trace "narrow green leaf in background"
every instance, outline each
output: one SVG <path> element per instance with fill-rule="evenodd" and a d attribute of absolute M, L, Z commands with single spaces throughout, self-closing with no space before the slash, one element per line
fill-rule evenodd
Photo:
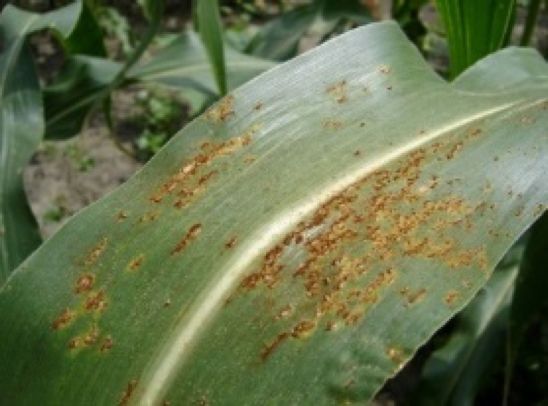
<path fill-rule="evenodd" d="M 372 18 L 366 7 L 361 3 L 355 0 L 322 0 L 298 7 L 275 18 L 266 23 L 255 35 L 246 48 L 246 53 L 262 58 L 281 61 L 294 57 L 298 53 L 300 41 L 311 31 L 322 40 L 328 36 L 338 27 L 341 22 L 351 22 L 359 25 L 371 22 Z"/>
<path fill-rule="evenodd" d="M 106 97 L 107 90 L 117 77 L 122 68 L 121 64 L 106 59 L 83 56 L 73 56 L 68 59 L 59 75 L 51 85 L 45 87 L 43 93 L 45 104 L 46 128 L 45 138 L 50 139 L 64 139 L 69 138 L 79 133 L 92 106 Z"/>
<path fill-rule="evenodd" d="M 76 135 L 81 128 L 91 108 L 104 98 L 122 71 L 124 65 L 106 59 L 78 56 L 70 58 L 59 76 L 54 83 L 44 89 L 46 113 L 46 139 L 64 139 Z M 153 58 L 130 66 L 124 77 L 125 83 L 139 82 L 165 86 L 177 91 L 184 91 L 184 96 L 196 100 L 195 109 L 200 110 L 200 106 L 218 99 L 217 83 L 211 73 L 211 67 L 207 51 L 200 39 L 192 32 L 184 32 L 156 52 Z M 275 62 L 247 55 L 226 46 L 225 54 L 226 60 L 226 78 L 228 89 L 234 89 L 260 73 L 276 65 Z M 158 24 L 161 12 L 156 10 L 152 24 Z"/>
<path fill-rule="evenodd" d="M 199 33 L 208 55 L 219 91 L 221 95 L 225 95 L 227 91 L 227 85 L 225 61 L 224 45 L 219 7 L 217 0 L 199 0 L 196 5 L 197 9 L 196 13 L 198 21 L 198 29 Z"/>
<path fill-rule="evenodd" d="M 104 51 L 103 44 L 90 41 L 79 41 L 85 29 L 88 39 L 96 38 L 96 27 L 89 12 L 82 2 L 76 3 L 52 12 L 41 14 L 26 12 L 10 5 L 4 7 L 0 16 L 0 34 L 4 45 L 0 59 L 0 184 L 0 286 L 16 266 L 39 245 L 41 241 L 36 222 L 28 205 L 22 183 L 22 171 L 41 140 L 44 132 L 43 106 L 38 80 L 30 54 L 25 44 L 27 34 L 44 29 L 51 29 L 66 49 L 77 49 L 83 53 L 100 54 Z"/>
<path fill-rule="evenodd" d="M 130 79 L 139 81 L 156 83 L 176 89 L 194 89 L 210 96 L 216 96 L 216 84 L 211 74 L 210 66 L 206 49 L 201 41 L 193 32 L 189 31 L 181 34 L 162 49 L 157 52 L 151 60 L 137 65 L 128 74 Z M 226 72 L 228 89 L 233 89 L 243 84 L 253 77 L 275 66 L 275 62 L 247 55 L 226 47 Z"/>
<path fill-rule="evenodd" d="M 66 47 L 65 51 L 69 54 L 80 54 L 92 56 L 106 56 L 106 50 L 104 46 L 102 32 L 93 14 L 87 5 L 86 0 L 77 0 L 75 4 L 80 6 L 80 12 L 76 20 L 75 19 L 76 24 L 72 32 L 65 41 Z M 61 42 L 63 42 L 63 38 L 61 36 Z"/>
<path fill-rule="evenodd" d="M 511 251 L 497 268 L 489 280 L 473 300 L 457 317 L 457 323 L 447 342 L 433 353 L 424 366 L 415 401 L 422 405 L 473 405 L 479 387 L 485 374 L 495 357 L 504 353 L 504 340 L 509 318 L 509 310 L 518 269 L 519 253 Z M 514 251 L 522 251 L 521 246 L 517 246 Z"/>
<path fill-rule="evenodd" d="M 30 54 L 23 41 L 13 41 L 5 47 L 0 57 L 0 186 L 0 287 L 4 283 L 11 271 L 21 263 L 41 242 L 38 228 L 27 201 L 22 182 L 22 170 L 40 142 L 44 128 L 42 100 L 38 81 Z"/>
<path fill-rule="evenodd" d="M 368 9 L 363 2 L 356 0 L 323 0 L 323 6 L 321 12 L 324 19 L 329 20 L 339 20 L 344 18 L 359 24 L 365 24 L 373 21 Z"/>
<path fill-rule="evenodd" d="M 159 14 L 159 12 L 158 3 L 162 3 L 164 1 L 150 0 L 139 0 L 137 1 L 140 6 L 141 6 L 144 15 L 147 20 L 152 21 L 158 18 Z"/>
<path fill-rule="evenodd" d="M 524 334 L 527 329 L 544 304 L 548 302 L 546 291 L 548 284 L 548 214 L 545 213 L 535 224 L 532 228 L 530 238 L 521 263 L 513 298 L 510 320 L 509 345 L 507 357 L 509 357 L 505 388 L 508 391 L 512 374 L 512 368 L 516 361 L 519 350 L 522 343 Z M 509 393 L 505 393 L 506 400 Z"/>
<path fill-rule="evenodd" d="M 197 4 L 199 0 L 192 0 L 191 7 L 191 14 L 192 24 L 194 31 L 199 32 L 199 27 L 198 10 L 198 6 Z"/>
<path fill-rule="evenodd" d="M 269 22 L 265 24 L 252 40 L 246 49 L 246 53 L 263 58 L 281 61 L 288 59 L 296 55 L 299 43 L 303 36 L 308 30 L 319 14 L 321 9 L 321 2 L 314 2 L 312 4 L 300 7 L 283 14 Z"/>
<path fill-rule="evenodd" d="M 25 35 L 44 29 L 50 29 L 68 52 L 97 56 L 105 55 L 105 51 L 100 30 L 91 13 L 83 1 L 77 1 L 69 5 L 53 11 L 41 14 L 25 11 L 10 5 L 5 6 L 2 10 L 1 30 L 5 43 L 24 39 Z"/>
<path fill-rule="evenodd" d="M 44 89 L 46 121 L 46 131 L 45 135 L 47 139 L 65 139 L 77 135 L 90 111 L 96 106 L 101 104 L 117 88 L 127 83 L 127 73 L 140 59 L 156 35 L 160 26 L 164 8 L 164 2 L 155 0 L 141 1 L 144 13 L 149 21 L 147 29 L 139 43 L 123 64 L 112 61 L 104 58 L 90 57 L 78 55 L 70 55 L 63 69 L 55 81 Z M 59 12 L 65 10 L 60 8 Z"/>
<path fill-rule="evenodd" d="M 515 0 L 436 0 L 437 7 L 442 17 L 449 46 L 450 58 L 450 69 L 452 77 L 456 76 L 479 59 L 503 47 L 508 33 L 512 28 L 513 15 L 515 11 Z"/>
<path fill-rule="evenodd" d="M 525 25 L 520 44 L 523 46 L 529 45 L 532 36 L 535 29 L 536 24 L 539 11 L 540 10 L 541 0 L 529 0 L 529 4 L 527 8 L 527 15 Z"/>
<path fill-rule="evenodd" d="M 548 285 L 548 274 L 546 266 L 548 263 L 548 215 L 544 214 L 535 224 L 532 228 L 531 234 L 525 254 L 522 261 L 514 295 L 511 318 L 512 335 L 515 341 L 516 347 L 519 343 L 519 338 L 528 324 L 527 315 L 531 314 L 534 310 L 540 308 L 541 304 L 548 300 L 545 293 Z"/>

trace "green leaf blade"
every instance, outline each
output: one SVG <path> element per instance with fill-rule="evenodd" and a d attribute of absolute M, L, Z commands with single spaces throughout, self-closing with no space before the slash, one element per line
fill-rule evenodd
<path fill-rule="evenodd" d="M 510 317 L 510 327 L 511 361 L 514 362 L 519 348 L 522 343 L 524 334 L 531 321 L 531 315 L 543 305 L 546 301 L 546 297 L 544 291 L 548 283 L 548 275 L 544 268 L 548 258 L 548 254 L 546 250 L 548 238 L 548 217 L 545 213 L 535 224 L 532 228 L 531 233 L 520 268 L 513 299 L 512 307 Z"/>
<path fill-rule="evenodd" d="M 0 60 L 0 167 L 0 212 L 0 287 L 8 276 L 41 242 L 40 234 L 23 189 L 22 178 L 23 169 L 41 140 L 44 132 L 44 109 L 39 82 L 30 53 L 25 44 L 27 35 L 42 29 L 51 29 L 60 38 L 63 45 L 69 50 L 92 54 L 103 54 L 104 50 L 98 28 L 86 6 L 81 1 L 45 14 L 27 12 L 10 5 L 4 7 L 0 16 L 0 33 L 4 45 Z"/>
<path fill-rule="evenodd" d="M 286 60 L 296 55 L 299 43 L 301 39 L 315 21 L 321 11 L 320 7 L 321 3 L 317 3 L 297 8 L 289 12 L 285 13 L 269 22 L 258 32 L 247 47 L 246 52 L 259 57 L 274 60 Z"/>
<path fill-rule="evenodd" d="M 479 2 L 471 1 L 437 0 L 436 3 L 444 22 L 450 53 L 451 73 L 454 78 L 478 60 L 503 47 L 509 31 L 513 28 L 511 24 L 515 10 L 514 6 L 515 0 L 506 0 L 502 1 L 492 0 Z"/>
<path fill-rule="evenodd" d="M 110 86 L 122 69 L 121 64 L 101 58 L 82 56 L 74 56 L 69 59 L 56 79 L 54 83 L 46 87 L 43 92 L 45 107 L 46 127 L 45 138 L 53 140 L 67 139 L 79 133 L 92 107 L 101 100 L 108 96 Z"/>
<path fill-rule="evenodd" d="M 0 139 L 0 181 L 1 185 L 0 196 L 0 287 L 9 275 L 41 242 L 37 225 L 27 202 L 22 182 L 22 171 L 41 139 L 44 127 L 42 115 L 43 109 L 38 80 L 35 73 L 29 51 L 22 42 L 15 42 L 8 46 L 0 57 L 0 72 L 2 72 L 0 86 Z"/>
<path fill-rule="evenodd" d="M 199 0 L 196 6 L 197 8 L 198 28 L 201 38 L 206 49 L 214 74 L 218 89 L 221 95 L 225 95 L 227 91 L 227 86 L 225 62 L 225 56 L 221 21 L 218 2 L 217 0 Z"/>
<path fill-rule="evenodd" d="M 68 52 L 97 56 L 105 56 L 105 50 L 100 29 L 92 14 L 83 1 L 77 1 L 62 8 L 42 14 L 25 11 L 8 4 L 2 11 L 1 25 L 4 41 L 10 42 L 34 32 L 45 29 L 51 29 L 57 36 Z"/>
<path fill-rule="evenodd" d="M 497 268 L 487 283 L 470 303 L 457 317 L 457 323 L 448 341 L 434 352 L 425 364 L 417 393 L 416 401 L 425 405 L 448 404 L 473 404 L 482 378 L 485 374 L 495 356 L 503 354 L 504 331 L 508 324 L 508 315 L 518 269 L 514 259 L 513 263 L 505 264 Z"/>
<path fill-rule="evenodd" d="M 28 403 L 116 403 L 125 399 L 135 403 L 190 403 L 200 401 L 246 404 L 329 403 L 369 400 L 388 377 L 396 373 L 426 340 L 473 297 L 515 238 L 539 216 L 538 206 L 548 202 L 548 191 L 543 189 L 548 171 L 545 103 L 546 83 L 521 83 L 510 91 L 492 94 L 466 92 L 447 84 L 432 71 L 394 23 L 382 23 L 355 30 L 262 75 L 230 94 L 183 130 L 141 172 L 114 193 L 80 213 L 15 272 L 0 293 L 0 327 L 11 334 L 0 336 L 0 346 L 14 350 L 0 355 L 0 363 L 16 366 L 0 373 L 0 389 L 8 401 L 23 396 Z M 43 354 L 38 366 L 28 354 Z M 16 390 L 24 375 L 27 391 Z M 32 380 L 25 372 L 32 368 Z"/>
<path fill-rule="evenodd" d="M 214 96 L 216 92 L 216 84 L 210 73 L 210 67 L 206 50 L 196 35 L 192 32 L 186 32 L 177 37 L 169 44 L 157 53 L 152 60 L 136 66 L 129 73 L 129 78 L 145 82 L 151 82 L 180 90 L 193 89 Z M 275 62 L 246 55 L 227 47 L 226 52 L 226 68 L 228 89 L 231 90 L 241 85 L 261 73 L 275 66 Z"/>

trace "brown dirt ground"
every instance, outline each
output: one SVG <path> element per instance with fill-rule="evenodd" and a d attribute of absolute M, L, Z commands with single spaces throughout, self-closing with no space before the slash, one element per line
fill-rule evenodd
<path fill-rule="evenodd" d="M 67 141 L 57 142 L 44 142 L 24 172 L 24 178 L 25 188 L 42 233 L 45 238 L 50 236 L 75 213 L 114 189 L 127 180 L 142 165 L 119 150 L 109 136 L 104 123 L 98 122 L 82 132 L 79 136 Z"/>

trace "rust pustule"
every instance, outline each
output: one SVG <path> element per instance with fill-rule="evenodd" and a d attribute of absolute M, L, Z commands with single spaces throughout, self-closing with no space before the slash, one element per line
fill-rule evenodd
<path fill-rule="evenodd" d="M 536 205 L 533 212 L 533 216 L 536 217 L 540 216 L 542 213 L 546 211 L 546 206 L 540 203 Z"/>
<path fill-rule="evenodd" d="M 327 87 L 326 91 L 338 104 L 343 103 L 347 101 L 347 83 L 345 79 Z"/>
<path fill-rule="evenodd" d="M 264 361 L 285 341 L 290 338 L 301 339 L 309 335 L 314 328 L 316 327 L 316 323 L 312 320 L 303 320 L 295 325 L 290 331 L 285 331 L 277 335 L 275 339 L 271 342 L 263 347 L 263 349 L 261 352 L 261 359 Z"/>
<path fill-rule="evenodd" d="M 386 353 L 389 359 L 396 365 L 396 369 L 398 370 L 402 368 L 404 364 L 405 359 L 405 355 L 404 353 L 400 348 L 391 346 L 386 348 Z"/>
<path fill-rule="evenodd" d="M 325 327 L 325 331 L 329 332 L 336 331 L 338 327 L 338 324 L 333 320 L 328 320 L 326 323 Z"/>
<path fill-rule="evenodd" d="M 71 350 L 75 350 L 81 347 L 82 347 L 83 343 L 81 338 L 79 337 L 75 337 L 71 339 L 70 339 L 67 345 L 68 349 Z"/>
<path fill-rule="evenodd" d="M 127 212 L 123 210 L 120 210 L 117 214 L 116 216 L 117 222 L 122 222 L 128 218 L 129 216 Z"/>
<path fill-rule="evenodd" d="M 293 311 L 293 307 L 292 306 L 288 304 L 281 309 L 275 317 L 275 319 L 283 319 L 287 318 L 291 315 Z"/>
<path fill-rule="evenodd" d="M 207 119 L 215 123 L 224 123 L 235 114 L 234 109 L 234 105 L 235 99 L 233 95 L 228 95 L 219 101 L 217 104 L 206 111 L 205 116 Z"/>
<path fill-rule="evenodd" d="M 420 302 L 425 298 L 427 291 L 425 288 L 422 288 L 414 291 L 406 287 L 406 288 L 401 288 L 400 293 L 405 300 L 407 306 L 408 305 L 412 305 Z"/>
<path fill-rule="evenodd" d="M 160 213 L 151 211 L 152 212 L 147 212 L 142 215 L 139 219 L 138 222 L 141 224 L 153 222 L 159 218 L 159 214 Z"/>
<path fill-rule="evenodd" d="M 90 266 L 96 263 L 99 258 L 103 253 L 106 249 L 108 244 L 108 239 L 104 236 L 90 251 L 84 260 L 84 264 L 87 266 Z"/>
<path fill-rule="evenodd" d="M 536 120 L 534 117 L 528 116 L 522 116 L 520 120 L 521 123 L 527 125 L 534 124 Z"/>
<path fill-rule="evenodd" d="M 128 265 L 128 270 L 133 271 L 135 271 L 139 269 L 144 261 L 145 257 L 144 254 L 140 254 L 135 258 L 130 261 Z"/>
<path fill-rule="evenodd" d="M 295 325 L 292 331 L 291 332 L 291 336 L 295 338 L 301 338 L 306 336 L 313 330 L 316 325 L 315 321 L 309 320 L 304 320 Z"/>
<path fill-rule="evenodd" d="M 335 119 L 327 119 L 322 122 L 323 129 L 324 128 L 330 130 L 338 130 L 342 129 L 344 125 L 342 121 Z"/>
<path fill-rule="evenodd" d="M 236 245 L 237 241 L 237 237 L 235 236 L 234 236 L 230 238 L 225 242 L 225 248 L 227 249 L 231 249 Z"/>
<path fill-rule="evenodd" d="M 482 134 L 483 132 L 484 131 L 480 128 L 472 128 L 467 131 L 467 138 L 475 138 Z"/>
<path fill-rule="evenodd" d="M 93 326 L 84 336 L 82 340 L 83 344 L 88 347 L 96 344 L 98 340 L 99 336 L 99 331 L 97 327 Z"/>
<path fill-rule="evenodd" d="M 59 330 L 69 325 L 76 315 L 76 313 L 68 308 L 65 308 L 61 313 L 52 323 L 50 327 L 54 330 Z"/>
<path fill-rule="evenodd" d="M 84 307 L 86 311 L 104 311 L 107 306 L 106 295 L 105 297 L 104 291 L 100 290 L 101 291 L 90 293 L 87 298 L 85 302 Z"/>
<path fill-rule="evenodd" d="M 462 149 L 463 148 L 463 144 L 462 142 L 458 142 L 454 144 L 447 153 L 446 156 L 447 159 L 450 160 L 454 158 Z"/>
<path fill-rule="evenodd" d="M 246 155 L 248 156 L 244 157 L 244 161 L 243 159 L 244 164 L 249 165 L 256 161 L 257 158 L 255 156 L 251 155 Z"/>
<path fill-rule="evenodd" d="M 194 199 L 205 191 L 207 186 L 218 174 L 218 170 L 213 170 L 204 173 L 204 170 L 209 166 L 217 159 L 221 157 L 230 155 L 247 146 L 252 142 L 252 138 L 259 129 L 259 125 L 253 125 L 241 134 L 218 144 L 206 142 L 202 143 L 199 153 L 187 160 L 149 199 L 154 203 L 162 203 L 166 197 L 174 194 L 178 197 L 173 205 L 178 208 L 183 208 L 188 206 Z"/>
<path fill-rule="evenodd" d="M 281 270 L 283 269 L 283 265 L 276 263 L 283 251 L 283 243 L 276 245 L 265 254 L 263 265 L 259 271 L 255 272 L 243 279 L 240 286 L 246 289 L 251 289 L 256 287 L 259 283 L 263 283 L 267 286 L 271 288 L 278 282 Z"/>
<path fill-rule="evenodd" d="M 454 302 L 458 299 L 459 295 L 459 293 L 458 292 L 454 290 L 451 290 L 447 292 L 444 298 L 445 303 L 450 306 L 454 304 Z"/>
<path fill-rule="evenodd" d="M 379 72 L 383 74 L 387 74 L 391 73 L 391 67 L 387 65 L 381 65 L 377 68 Z"/>
<path fill-rule="evenodd" d="M 377 302 L 379 293 L 380 290 L 386 286 L 390 285 L 394 281 L 396 277 L 396 271 L 392 268 L 388 268 L 381 272 L 376 276 L 374 280 L 367 285 L 364 290 L 361 297 L 362 302 L 368 304 Z"/>
<path fill-rule="evenodd" d="M 205 395 L 203 395 L 195 402 L 196 406 L 209 406 L 210 404 L 210 403 L 207 396 Z"/>
<path fill-rule="evenodd" d="M 171 253 L 172 255 L 177 254 L 181 252 L 187 247 L 189 243 L 195 239 L 201 232 L 202 228 L 201 224 L 197 223 L 190 227 L 186 234 L 185 235 L 179 242 L 172 251 Z"/>
<path fill-rule="evenodd" d="M 75 284 L 74 291 L 77 295 L 78 294 L 90 291 L 93 287 L 95 280 L 95 275 L 94 275 L 90 273 L 86 273 L 79 276 Z"/>
<path fill-rule="evenodd" d="M 111 336 L 106 336 L 103 341 L 100 348 L 100 352 L 104 353 L 107 352 L 113 348 L 114 342 Z"/>
<path fill-rule="evenodd" d="M 100 333 L 98 327 L 94 325 L 84 334 L 79 336 L 74 337 L 68 341 L 68 346 L 69 350 L 74 350 L 88 348 L 96 345 L 98 341 Z"/>
<path fill-rule="evenodd" d="M 125 390 L 124 390 L 119 402 L 119 406 L 126 406 L 130 401 L 133 393 L 137 385 L 138 381 L 134 379 L 127 383 Z"/>
<path fill-rule="evenodd" d="M 290 337 L 290 333 L 284 332 L 278 335 L 272 342 L 264 346 L 263 350 L 261 352 L 261 358 L 264 362 L 276 349 L 280 344 Z"/>
<path fill-rule="evenodd" d="M 207 183 L 210 179 L 219 174 L 217 170 L 213 170 L 200 177 L 198 180 L 198 185 L 203 185 Z"/>

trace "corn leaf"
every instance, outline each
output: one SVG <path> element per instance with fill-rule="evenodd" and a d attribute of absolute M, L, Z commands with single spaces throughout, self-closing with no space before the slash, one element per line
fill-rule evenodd
<path fill-rule="evenodd" d="M 130 79 L 146 82 L 152 82 L 176 89 L 193 89 L 212 96 L 217 94 L 216 82 L 208 60 L 207 52 L 197 35 L 190 31 L 181 34 L 155 54 L 153 58 L 134 67 L 129 73 Z M 226 51 L 226 72 L 228 89 L 233 89 L 241 85 L 253 77 L 276 65 L 275 62 L 243 54 L 227 46 Z"/>
<path fill-rule="evenodd" d="M 262 58 L 281 61 L 289 59 L 297 54 L 301 40 L 311 31 L 322 39 L 332 33 L 339 24 L 350 21 L 356 24 L 363 24 L 371 22 L 372 18 L 366 7 L 357 0 L 320 0 L 291 10 L 269 21 L 259 30 L 246 47 L 246 53 Z"/>
<path fill-rule="evenodd" d="M 258 57 L 275 60 L 285 60 L 294 56 L 297 52 L 300 40 L 317 18 L 321 10 L 319 1 L 315 3 L 297 8 L 281 15 L 264 25 L 259 32 L 255 35 L 250 43 L 246 48 L 246 52 Z"/>
<path fill-rule="evenodd" d="M 475 62 L 489 54 L 503 47 L 509 32 L 512 28 L 513 17 L 515 10 L 515 0 L 487 0 L 483 1 L 467 0 L 435 0 L 443 20 L 448 41 L 452 76 L 456 76 Z"/>
<path fill-rule="evenodd" d="M 121 64 L 102 58 L 83 56 L 70 57 L 54 83 L 44 88 L 43 93 L 45 107 L 46 129 L 45 138 L 50 139 L 66 139 L 78 134 L 82 127 L 89 112 L 93 106 L 108 95 L 109 87 L 114 81 L 122 68 Z"/>
<path fill-rule="evenodd" d="M 419 346 L 473 298 L 512 243 L 545 209 L 548 198 L 547 82 L 545 61 L 513 56 L 529 53 L 513 48 L 467 73 L 469 80 L 489 71 L 492 84 L 505 75 L 506 61 L 522 80 L 502 91 L 468 91 L 447 83 L 436 75 L 394 22 L 385 22 L 356 29 L 267 72 L 235 90 L 187 126 L 135 176 L 115 192 L 78 214 L 14 272 L 0 291 L 0 365 L 0 391 L 3 403 L 50 404 L 218 404 L 328 404 L 367 401 L 411 358 Z"/>
<path fill-rule="evenodd" d="M 34 71 L 31 56 L 23 43 L 11 43 L 0 57 L 0 140 L 0 184 L 0 286 L 5 281 L 10 273 L 31 252 L 40 244 L 41 240 L 36 222 L 28 205 L 22 183 L 22 170 L 40 141 L 43 132 L 42 105 L 38 81 Z"/>
<path fill-rule="evenodd" d="M 66 52 L 98 56 L 104 55 L 105 51 L 100 30 L 90 11 L 83 1 L 77 1 L 69 5 L 53 11 L 41 14 L 26 11 L 10 5 L 5 6 L 2 10 L 0 22 L 3 40 L 6 44 L 11 42 L 22 41 L 26 35 L 40 30 L 47 29 L 51 30 L 65 48 Z"/>
<path fill-rule="evenodd" d="M 198 29 L 199 33 L 208 55 L 219 91 L 220 95 L 225 95 L 227 91 L 227 85 L 225 61 L 225 56 L 221 21 L 218 0 L 199 0 L 196 5 L 197 9 L 196 14 L 198 22 Z"/>
<path fill-rule="evenodd" d="M 548 215 L 544 214 L 535 224 L 532 228 L 531 236 L 521 265 L 515 289 L 510 317 L 510 355 L 512 363 L 514 363 L 520 347 L 523 343 L 523 336 L 529 326 L 534 319 L 530 317 L 548 301 L 545 294 L 545 290 L 548 285 L 548 273 L 545 266 L 548 262 Z"/>
<path fill-rule="evenodd" d="M 22 170 L 42 138 L 44 130 L 43 107 L 39 83 L 30 54 L 25 43 L 26 35 L 41 29 L 51 28 L 67 49 L 77 49 L 82 52 L 99 53 L 103 51 L 101 42 L 97 43 L 85 40 L 80 42 L 80 36 L 83 28 L 87 28 L 88 39 L 93 38 L 93 21 L 81 2 L 56 11 L 44 14 L 30 13 L 9 5 L 4 7 L 0 16 L 0 33 L 3 43 L 3 49 L 0 55 L 0 211 L 0 286 L 12 270 L 39 245 L 41 241 L 37 226 L 27 202 L 21 179 Z"/>
<path fill-rule="evenodd" d="M 456 327 L 452 330 L 449 340 L 432 354 L 424 366 L 415 401 L 425 405 L 474 405 L 476 394 L 484 376 L 495 358 L 503 354 L 505 331 L 508 326 L 512 295 L 518 270 L 516 259 L 505 261 L 498 267 L 489 280 L 473 300 L 457 317 Z M 516 249 L 522 251 L 521 247 Z"/>
<path fill-rule="evenodd" d="M 79 132 L 90 109 L 106 96 L 111 85 L 123 68 L 122 64 L 102 58 L 83 56 L 73 56 L 68 62 L 54 83 L 44 89 L 46 121 L 46 139 L 64 139 L 74 136 Z M 184 32 L 156 53 L 153 58 L 137 64 L 128 71 L 125 83 L 139 82 L 167 87 L 188 95 L 191 91 L 204 100 L 218 99 L 218 91 L 205 48 L 196 34 L 192 32 Z M 227 82 L 229 90 L 237 87 L 262 72 L 274 66 L 274 62 L 245 55 L 227 47 L 226 58 Z"/>

